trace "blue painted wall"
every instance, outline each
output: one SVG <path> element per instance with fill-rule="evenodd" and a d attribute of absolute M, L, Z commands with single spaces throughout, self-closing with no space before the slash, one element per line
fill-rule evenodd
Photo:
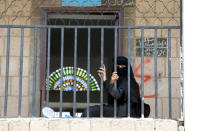
<path fill-rule="evenodd" d="M 101 0 L 62 0 L 62 6 L 83 6 L 81 7 L 88 6 L 97 6 L 101 5 Z"/>

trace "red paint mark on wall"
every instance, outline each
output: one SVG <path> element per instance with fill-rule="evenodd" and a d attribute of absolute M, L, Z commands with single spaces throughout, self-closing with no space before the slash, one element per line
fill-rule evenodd
<path fill-rule="evenodd" d="M 141 72 L 141 64 L 139 64 L 135 69 L 135 75 L 137 78 L 141 78 L 141 74 L 137 73 L 140 72 Z M 144 75 L 144 83 L 149 82 L 147 81 L 151 80 L 151 75 L 145 74 Z M 144 65 L 149 63 L 152 61 L 149 59 L 145 59 L 144 64 Z M 152 98 L 156 96 L 154 95 L 146 95 L 143 97 L 148 98 Z M 141 86 L 142 88 L 141 82 L 139 86 L 140 95 L 141 97 Z"/>

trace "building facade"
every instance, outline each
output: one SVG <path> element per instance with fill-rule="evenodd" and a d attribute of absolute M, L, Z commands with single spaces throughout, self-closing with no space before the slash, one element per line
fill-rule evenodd
<path fill-rule="evenodd" d="M 135 0 L 126 1 L 122 0 L 112 0 L 98 1 L 98 3 L 79 3 L 77 4 L 72 1 L 54 0 L 37 0 L 31 1 L 21 0 L 17 1 L 11 0 L 0 0 L 0 25 L 43 25 L 90 26 L 112 26 L 116 25 L 125 26 L 181 26 L 180 0 Z M 171 78 L 172 114 L 172 118 L 181 118 L 181 106 L 182 100 L 181 87 L 181 60 L 180 56 L 182 55 L 180 44 L 180 29 L 171 29 L 171 77 L 169 76 L 168 63 L 168 29 L 157 29 L 158 52 L 157 63 L 157 72 L 158 92 L 157 96 L 158 102 L 158 118 L 169 118 L 169 77 Z M 8 82 L 8 92 L 7 117 L 18 117 L 19 82 L 20 66 L 20 60 L 21 28 L 11 28 L 10 33 L 9 73 Z M 32 102 L 34 55 L 34 44 L 35 40 L 33 28 L 24 28 L 23 72 L 22 79 L 22 117 L 32 116 Z M 144 92 L 145 102 L 151 105 L 151 112 L 150 117 L 154 117 L 155 113 L 155 64 L 154 53 L 155 29 L 144 29 L 144 43 L 145 47 L 144 58 Z M 128 35 L 128 29 L 118 29 L 118 55 L 122 55 L 129 58 L 137 81 L 141 87 L 142 83 L 141 78 L 141 29 L 131 29 Z M 37 38 L 37 56 L 36 85 L 36 102 L 35 107 L 36 116 L 40 116 L 41 107 L 45 105 L 47 62 L 47 31 L 38 27 Z M 6 80 L 6 63 L 8 34 L 7 33 L 8 28 L 1 27 L 0 30 L 0 105 L 0 116 L 3 117 L 4 111 L 4 107 Z M 100 54 L 101 30 L 97 29 L 91 31 L 91 53 L 91 73 L 99 80 L 96 75 L 96 70 L 100 64 L 101 55 Z M 51 29 L 51 56 L 50 71 L 51 73 L 60 68 L 60 45 L 61 33 L 60 29 Z M 74 60 L 74 49 L 73 45 L 74 39 L 74 30 L 70 29 L 65 29 L 64 40 L 64 66 L 73 66 Z M 77 62 L 79 67 L 87 69 L 87 30 L 78 30 L 78 57 Z M 111 64 L 114 56 L 114 29 L 104 30 L 104 62 L 107 67 Z M 58 106 L 59 96 L 57 92 L 50 91 L 50 98 L 49 105 L 58 111 Z M 72 99 L 63 103 L 64 109 L 67 107 L 72 107 Z M 80 101 L 77 105 L 78 108 L 84 109 L 86 101 Z M 97 99 L 91 104 L 99 104 L 99 98 L 95 98 L 100 93 L 94 93 L 93 98 Z M 129 36 L 131 45 L 130 52 L 130 56 L 128 57 L 128 37 Z M 72 95 L 64 93 L 63 99 L 69 99 L 68 96 L 72 98 Z M 104 102 L 106 101 L 104 91 Z M 79 93 L 79 98 L 82 98 Z"/>

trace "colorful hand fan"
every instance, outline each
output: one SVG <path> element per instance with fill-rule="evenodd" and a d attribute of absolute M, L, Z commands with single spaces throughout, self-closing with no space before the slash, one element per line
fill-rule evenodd
<path fill-rule="evenodd" d="M 74 87 L 74 68 L 72 67 L 64 67 L 63 70 L 63 91 L 72 91 L 74 90 L 73 85 Z M 76 91 L 87 91 L 87 80 L 88 74 L 86 70 L 80 68 L 76 68 Z M 61 69 L 58 69 L 49 76 L 49 90 L 60 90 L 61 84 Z M 89 83 L 90 91 L 99 91 L 100 89 L 98 84 L 95 78 L 90 74 L 89 75 Z"/>

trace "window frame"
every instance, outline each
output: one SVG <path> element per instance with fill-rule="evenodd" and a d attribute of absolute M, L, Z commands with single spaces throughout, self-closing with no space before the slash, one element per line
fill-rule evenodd
<path fill-rule="evenodd" d="M 124 21 L 124 13 L 123 8 L 119 7 L 80 7 L 81 8 L 75 7 L 42 7 L 41 10 L 41 25 L 47 25 L 47 14 L 50 13 L 82 13 L 86 12 L 91 13 L 99 13 L 103 12 L 116 13 L 118 14 L 118 25 L 123 25 Z M 47 51 L 47 29 L 44 29 L 44 28 L 40 30 L 40 69 L 40 88 L 41 94 L 40 92 L 41 102 L 41 109 L 45 106 L 45 102 L 46 84 L 46 71 L 47 57 L 46 59 Z M 123 31 L 121 30 L 119 30 L 119 48 L 118 55 L 123 55 Z"/>

